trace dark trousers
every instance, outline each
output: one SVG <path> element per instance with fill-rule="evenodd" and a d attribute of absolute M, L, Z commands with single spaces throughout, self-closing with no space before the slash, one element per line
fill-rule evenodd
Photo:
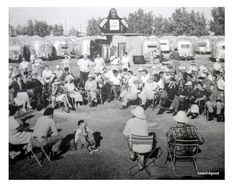
<path fill-rule="evenodd" d="M 89 72 L 84 72 L 80 71 L 80 80 L 79 85 L 82 87 L 84 87 L 85 83 L 88 79 L 88 76 Z"/>

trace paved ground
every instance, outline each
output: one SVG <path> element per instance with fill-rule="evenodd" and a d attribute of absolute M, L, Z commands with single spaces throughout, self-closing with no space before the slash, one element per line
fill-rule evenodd
<path fill-rule="evenodd" d="M 129 173 L 129 169 L 134 163 L 129 158 L 127 144 L 122 132 L 126 121 L 131 117 L 130 111 L 133 106 L 123 110 L 119 109 L 120 102 L 115 101 L 92 108 L 82 107 L 75 112 L 67 113 L 56 110 L 55 115 L 55 120 L 58 126 L 61 130 L 61 135 L 66 136 L 73 133 L 76 128 L 77 121 L 81 119 L 85 119 L 93 131 L 101 131 L 103 138 L 101 144 L 100 151 L 90 155 L 87 150 L 73 151 L 68 151 L 64 153 L 61 159 L 52 162 L 44 161 L 41 169 L 34 159 L 24 159 L 17 162 L 9 167 L 9 179 L 175 179 L 182 178 L 186 179 L 197 178 L 219 178 L 219 176 L 199 176 L 194 172 L 193 164 L 189 163 L 180 163 L 176 164 L 176 170 L 180 177 L 175 177 L 169 162 L 164 169 L 154 166 L 149 167 L 153 177 L 150 178 L 145 172 L 141 172 L 134 177 L 130 177 Z M 203 115 L 199 119 L 191 120 L 190 123 L 196 126 L 201 134 L 205 139 L 205 144 L 200 147 L 202 151 L 198 156 L 197 163 L 199 172 L 215 172 L 219 171 L 221 176 L 223 176 L 224 168 L 224 123 L 218 123 L 215 121 L 208 122 Z M 173 118 L 170 114 L 156 115 L 157 110 L 147 109 L 146 113 L 148 122 L 155 122 L 159 125 L 150 128 L 155 132 L 161 143 L 163 151 L 166 151 L 166 138 L 165 134 L 170 127 L 175 125 Z M 210 66 L 213 64 L 208 60 L 208 56 L 198 56 L 195 61 Z M 28 121 L 32 128 L 40 114 L 35 113 L 33 118 Z M 162 163 L 165 159 L 165 155 L 162 155 L 157 163 Z M 53 67 L 59 62 L 48 62 Z"/>

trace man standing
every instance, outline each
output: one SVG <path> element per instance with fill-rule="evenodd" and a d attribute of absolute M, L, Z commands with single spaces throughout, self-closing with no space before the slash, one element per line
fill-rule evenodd
<path fill-rule="evenodd" d="M 180 55 L 177 48 L 175 48 L 175 50 L 170 54 L 170 58 L 172 61 L 174 69 L 174 70 L 178 75 L 179 69 L 179 67 Z"/>
<path fill-rule="evenodd" d="M 124 69 L 125 68 L 129 69 L 130 67 L 130 59 L 127 52 L 124 52 L 124 53 L 121 59 L 122 68 Z"/>
<path fill-rule="evenodd" d="M 24 72 L 28 70 L 29 66 L 29 62 L 24 59 L 26 58 L 22 58 L 22 61 L 19 65 L 19 69 L 22 76 Z"/>
<path fill-rule="evenodd" d="M 34 128 L 33 135 L 33 139 L 32 137 L 31 143 L 33 147 L 35 146 L 39 147 L 46 146 L 52 147 L 52 154 L 51 156 L 52 160 L 56 158 L 57 157 L 57 153 L 59 150 L 59 148 L 61 141 L 63 138 L 58 132 L 57 128 L 53 119 L 54 108 L 47 108 L 43 114 L 43 116 L 38 119 Z"/>
<path fill-rule="evenodd" d="M 86 81 L 87 81 L 90 69 L 89 70 L 90 66 L 90 61 L 87 56 L 88 55 L 84 54 L 82 59 L 79 60 L 77 64 L 79 68 L 80 74 L 80 81 L 79 85 L 82 87 L 84 87 Z"/>
<path fill-rule="evenodd" d="M 95 65 L 95 72 L 102 73 L 104 66 L 105 68 L 105 63 L 103 58 L 99 56 L 101 55 L 99 54 L 97 54 L 97 56 L 94 61 Z"/>

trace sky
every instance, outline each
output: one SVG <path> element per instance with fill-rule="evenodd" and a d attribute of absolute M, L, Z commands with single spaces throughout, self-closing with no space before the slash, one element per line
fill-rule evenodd
<path fill-rule="evenodd" d="M 35 19 L 39 20 L 43 20 L 50 24 L 63 24 L 66 33 L 72 26 L 80 31 L 85 32 L 87 26 L 88 20 L 92 18 L 92 17 L 96 18 L 100 17 L 102 18 L 107 17 L 109 11 L 111 7 L 76 7 L 78 8 L 72 7 L 41 7 L 43 8 L 37 7 L 9 7 L 9 23 L 14 26 L 21 25 L 25 25 L 29 19 L 35 20 Z M 177 7 L 143 7 L 142 9 L 147 12 L 152 11 L 154 15 L 158 16 L 159 14 L 165 17 L 170 17 Z M 211 14 L 212 7 L 187 7 L 186 10 L 189 11 L 194 10 L 204 14 L 204 15 L 208 20 L 212 19 Z M 141 7 L 114 7 L 117 9 L 119 17 L 128 17 L 128 14 L 136 11 Z"/>

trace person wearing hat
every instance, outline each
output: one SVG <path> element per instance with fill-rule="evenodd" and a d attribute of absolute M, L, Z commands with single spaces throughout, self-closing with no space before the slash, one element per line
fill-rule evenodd
<path fill-rule="evenodd" d="M 206 104 L 208 110 L 209 116 L 208 120 L 213 120 L 214 114 L 214 109 L 216 110 L 216 114 L 217 122 L 223 122 L 224 120 L 224 113 L 225 97 L 224 93 L 225 85 L 224 81 L 222 76 L 218 75 L 217 77 L 217 81 L 215 89 L 213 90 L 211 95 L 210 95 L 209 99 Z"/>
<path fill-rule="evenodd" d="M 170 56 L 169 56 L 171 61 L 174 68 L 174 72 L 175 70 L 178 75 L 179 67 L 180 59 L 180 55 L 178 51 L 178 48 L 175 48 L 175 50 L 171 52 Z"/>
<path fill-rule="evenodd" d="M 49 70 L 49 66 L 47 65 L 45 65 L 44 70 L 42 73 L 42 77 L 44 84 L 44 85 L 48 85 L 50 83 L 51 75 L 52 77 L 52 72 L 53 71 Z"/>
<path fill-rule="evenodd" d="M 63 61 L 62 62 L 62 66 L 63 68 L 68 67 L 70 70 L 70 61 L 71 57 L 70 56 L 65 54 L 64 57 Z"/>
<path fill-rule="evenodd" d="M 113 73 L 111 77 L 110 78 L 111 89 L 109 95 L 109 101 L 113 100 L 112 99 L 112 94 L 114 94 L 115 101 L 116 100 L 117 100 L 119 96 L 120 89 L 121 79 L 119 75 L 117 70 L 113 70 Z"/>
<path fill-rule="evenodd" d="M 28 132 L 31 131 L 31 130 L 24 127 L 22 123 L 21 125 L 17 119 L 16 121 L 16 117 L 18 110 L 19 112 L 20 107 L 12 105 L 9 105 L 9 143 L 14 145 L 27 144 L 29 143 L 32 136 L 32 132 Z"/>
<path fill-rule="evenodd" d="M 56 158 L 58 153 L 60 144 L 63 138 L 62 135 L 59 134 L 54 120 L 53 119 L 54 109 L 50 107 L 44 111 L 43 116 L 39 117 L 35 125 L 33 133 L 33 138 L 32 136 L 31 142 L 32 146 L 42 147 L 43 146 L 47 146 L 52 147 L 52 148 L 51 158 L 52 160 Z"/>
<path fill-rule="evenodd" d="M 64 85 L 64 88 L 66 92 L 67 92 L 69 97 L 72 98 L 73 102 L 74 100 L 74 106 L 76 110 L 80 105 L 81 102 L 83 102 L 83 98 L 80 92 L 74 84 L 74 78 L 70 75 L 68 75 L 65 80 L 68 82 Z"/>
<path fill-rule="evenodd" d="M 174 127 L 171 127 L 167 133 L 166 134 L 169 146 L 170 145 L 175 144 L 173 143 L 177 140 L 175 139 L 186 140 L 197 140 L 198 142 L 198 144 L 202 145 L 205 141 L 203 137 L 200 134 L 198 130 L 195 126 L 189 124 L 189 121 L 187 116 L 185 112 L 183 111 L 178 111 L 178 112 L 174 118 L 173 118 L 177 123 L 178 124 Z M 199 152 L 201 151 L 199 148 Z"/>
<path fill-rule="evenodd" d="M 60 80 L 61 76 L 62 76 L 63 72 L 61 69 L 60 65 L 56 65 L 56 70 L 53 72 L 56 74 L 57 80 Z"/>
<path fill-rule="evenodd" d="M 147 81 L 144 85 L 144 86 L 141 92 L 138 96 L 141 100 L 141 105 L 144 109 L 146 107 L 145 104 L 146 106 L 146 101 L 149 100 L 153 100 L 155 95 L 155 93 L 159 92 L 159 86 L 157 82 L 155 82 L 153 76 L 151 75 Z"/>
<path fill-rule="evenodd" d="M 149 125 L 146 119 L 146 116 L 143 108 L 139 106 L 137 106 L 137 107 L 132 110 L 131 109 L 132 118 L 129 119 L 126 123 L 125 127 L 123 131 L 123 135 L 128 139 L 130 135 L 147 136 L 149 135 Z M 134 152 L 130 152 L 130 157 L 133 161 L 135 158 L 135 152 L 143 153 L 148 151 L 151 150 L 151 146 L 147 145 L 134 144 L 132 147 L 132 151 Z M 144 160 L 144 156 L 141 156 L 141 160 L 143 161 Z M 141 168 L 141 164 L 139 167 Z M 129 144 L 128 145 L 130 148 Z"/>
<path fill-rule="evenodd" d="M 133 77 L 133 75 L 127 73 L 125 78 L 125 74 L 124 76 L 124 79 L 126 79 L 126 84 L 124 89 L 123 87 L 122 93 L 121 91 L 120 97 L 122 100 L 121 107 L 122 109 L 127 108 L 128 104 L 128 102 L 133 101 L 134 101 L 138 98 L 139 88 L 139 81 L 138 79 Z"/>
<path fill-rule="evenodd" d="M 222 66 L 218 58 L 217 57 L 216 61 L 213 66 L 213 75 L 215 75 L 219 74 L 219 70 L 222 69 Z"/>
<path fill-rule="evenodd" d="M 97 105 L 97 83 L 95 79 L 95 75 L 94 74 L 90 74 L 88 75 L 88 79 L 85 83 L 85 87 L 84 88 L 87 92 L 89 99 L 90 97 L 90 102 L 89 106 L 92 107 Z"/>
<path fill-rule="evenodd" d="M 173 101 L 174 98 L 177 93 L 178 87 L 175 76 L 175 72 L 174 71 L 170 73 L 170 76 L 169 80 L 166 81 L 164 88 L 161 93 L 159 97 L 159 106 L 160 106 L 159 110 L 157 114 L 161 114 L 164 113 L 165 110 L 167 106 L 168 101 Z"/>

